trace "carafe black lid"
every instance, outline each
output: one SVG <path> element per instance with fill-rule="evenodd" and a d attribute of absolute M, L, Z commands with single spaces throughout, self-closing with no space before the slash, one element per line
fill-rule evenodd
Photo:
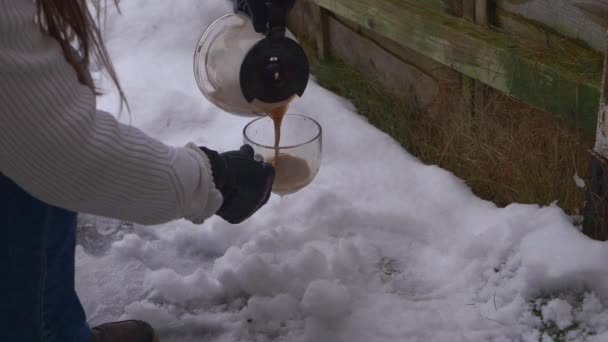
<path fill-rule="evenodd" d="M 248 52 L 241 66 L 240 75 L 241 89 L 246 100 L 250 103 L 256 99 L 265 103 L 277 103 L 285 101 L 291 98 L 295 95 L 302 96 L 308 84 L 310 68 L 308 59 L 303 49 L 296 41 L 284 36 L 263 38 Z"/>

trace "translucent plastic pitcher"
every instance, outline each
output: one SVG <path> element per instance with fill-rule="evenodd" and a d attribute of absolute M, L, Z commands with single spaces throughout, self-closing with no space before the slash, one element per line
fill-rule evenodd
<path fill-rule="evenodd" d="M 308 81 L 309 67 L 307 58 L 291 32 L 286 31 L 284 36 L 271 38 L 256 32 L 249 17 L 241 13 L 232 13 L 224 16 L 214 22 L 202 36 L 196 48 L 194 60 L 194 68 L 196 81 L 201 91 L 208 100 L 221 109 L 232 114 L 248 116 L 263 115 L 272 109 L 286 104 L 296 96 L 301 96 Z"/>

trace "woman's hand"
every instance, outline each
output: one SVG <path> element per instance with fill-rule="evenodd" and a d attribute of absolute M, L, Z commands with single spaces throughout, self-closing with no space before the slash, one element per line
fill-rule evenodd
<path fill-rule="evenodd" d="M 217 214 L 228 222 L 234 224 L 241 223 L 250 217 L 268 202 L 270 196 L 275 175 L 274 169 L 272 165 L 254 159 L 254 149 L 248 145 L 244 145 L 237 151 L 233 151 L 220 154 L 217 152 L 204 147 L 199 148 L 209 157 L 212 168 L 214 180 L 217 189 L 223 194 L 223 203 Z"/>

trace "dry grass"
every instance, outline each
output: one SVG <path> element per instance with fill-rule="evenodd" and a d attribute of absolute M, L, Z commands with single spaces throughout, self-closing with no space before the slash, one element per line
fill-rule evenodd
<path fill-rule="evenodd" d="M 575 128 L 572 123 L 531 107 L 491 90 L 487 90 L 484 108 L 476 108 L 474 116 L 460 105 L 460 84 L 441 84 L 440 102 L 434 104 L 432 113 L 415 110 L 406 99 L 398 99 L 384 94 L 377 85 L 369 81 L 355 68 L 336 60 L 321 63 L 313 60 L 313 72 L 323 86 L 353 101 L 361 115 L 368 117 L 371 123 L 390 134 L 414 155 L 429 164 L 435 164 L 452 172 L 467 183 L 477 195 L 502 206 L 512 203 L 532 203 L 544 205 L 557 201 L 558 205 L 570 213 L 580 212 L 584 205 L 584 191 L 576 187 L 573 177 L 577 172 L 582 179 L 587 179 L 587 152 L 592 146 L 594 137 Z"/>
<path fill-rule="evenodd" d="M 408 149 L 427 163 L 436 164 L 453 172 L 466 181 L 476 194 L 501 206 L 511 203 L 534 203 L 545 205 L 555 201 L 563 208 L 572 213 L 582 209 L 584 205 L 584 191 L 575 185 L 573 178 L 576 173 L 585 180 L 587 176 L 587 151 L 592 147 L 593 137 L 574 128 L 571 123 L 521 103 L 494 91 L 488 91 L 485 108 L 476 109 L 474 116 L 462 110 L 448 110 L 459 107 L 452 104 L 440 111 L 435 117 L 422 114 L 415 115 Z"/>

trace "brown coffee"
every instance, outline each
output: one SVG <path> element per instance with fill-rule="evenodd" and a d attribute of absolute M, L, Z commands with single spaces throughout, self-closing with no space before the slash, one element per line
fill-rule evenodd
<path fill-rule="evenodd" d="M 275 146 L 274 144 L 275 153 L 274 158 L 270 162 L 275 168 L 276 175 L 273 187 L 273 192 L 282 195 L 293 193 L 308 185 L 312 179 L 312 171 L 306 160 L 292 155 L 280 153 L 281 126 L 284 116 L 288 108 L 288 104 L 274 109 L 268 114 L 274 122 L 275 136 Z"/>
<path fill-rule="evenodd" d="M 273 188 L 273 192 L 280 195 L 285 195 L 296 192 L 309 184 L 312 180 L 312 171 L 306 160 L 289 154 L 281 154 L 276 158 L 269 161 L 274 165 L 276 174 Z"/>
<path fill-rule="evenodd" d="M 275 155 L 274 159 L 276 160 L 279 155 L 279 150 L 281 135 L 281 127 L 284 116 L 288 109 L 288 104 L 281 106 L 277 107 L 270 111 L 269 115 L 273 121 L 274 125 L 275 135 L 275 142 L 274 146 L 275 150 Z"/>

